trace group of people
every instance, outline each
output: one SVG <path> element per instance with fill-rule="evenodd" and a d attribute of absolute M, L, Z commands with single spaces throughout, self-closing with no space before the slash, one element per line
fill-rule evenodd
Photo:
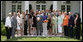
<path fill-rule="evenodd" d="M 35 35 L 39 36 L 42 35 L 40 36 L 54 35 L 60 34 L 64 33 L 65 36 L 70 36 L 71 38 L 74 37 L 73 31 L 73 27 L 75 26 L 76 38 L 79 39 L 80 39 L 80 27 L 81 29 L 80 25 L 80 21 L 81 21 L 78 13 L 74 14 L 76 15 L 75 18 L 72 14 L 72 12 L 68 12 L 68 15 L 67 12 L 64 12 L 60 10 L 56 10 L 55 12 L 54 8 L 51 13 L 51 10 L 47 9 L 44 11 L 45 10 L 38 11 L 37 9 L 35 13 L 32 9 L 30 12 L 27 10 L 26 9 L 26 14 L 23 10 L 22 13 L 18 10 L 16 14 L 16 12 L 13 12 L 13 17 L 11 12 L 9 13 L 7 19 L 6 17 L 5 25 L 6 29 L 7 39 L 10 39 L 11 34 L 13 39 L 15 36 L 15 32 L 17 32 L 17 36 L 19 36 L 20 31 L 21 32 L 21 36 L 26 35 Z"/>

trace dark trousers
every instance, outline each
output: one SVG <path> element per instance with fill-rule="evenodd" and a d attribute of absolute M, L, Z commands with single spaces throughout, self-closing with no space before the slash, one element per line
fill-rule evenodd
<path fill-rule="evenodd" d="M 80 27 L 75 27 L 75 33 L 76 39 L 80 39 Z"/>
<path fill-rule="evenodd" d="M 11 26 L 8 30 L 8 27 L 4 27 L 6 28 L 6 33 L 7 39 L 10 39 L 11 33 Z"/>
<path fill-rule="evenodd" d="M 37 34 L 37 35 L 41 35 L 42 33 L 42 24 L 37 24 L 37 30 L 36 28 L 37 32 L 36 30 Z"/>
<path fill-rule="evenodd" d="M 10 29 L 10 36 L 12 36 L 12 26 Z"/>
<path fill-rule="evenodd" d="M 64 26 L 64 35 L 67 36 L 68 36 L 68 26 Z"/>
<path fill-rule="evenodd" d="M 69 35 L 72 39 L 73 37 L 73 27 L 70 27 L 69 25 Z"/>
<path fill-rule="evenodd" d="M 27 21 L 25 21 L 24 28 L 24 35 L 27 35 L 27 28 L 28 24 L 27 26 Z"/>
<path fill-rule="evenodd" d="M 15 36 L 15 31 L 16 27 L 12 27 L 12 38 L 16 37 Z"/>

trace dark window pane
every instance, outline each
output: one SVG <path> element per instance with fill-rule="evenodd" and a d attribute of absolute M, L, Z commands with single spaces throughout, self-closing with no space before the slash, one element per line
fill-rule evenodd
<path fill-rule="evenodd" d="M 69 5 L 67 5 L 67 12 L 71 11 L 71 6 Z"/>
<path fill-rule="evenodd" d="M 13 13 L 14 12 L 16 11 L 16 5 L 12 5 L 12 15 Z"/>
<path fill-rule="evenodd" d="M 61 10 L 64 11 L 65 11 L 65 5 L 61 5 Z"/>
<path fill-rule="evenodd" d="M 47 5 L 42 5 L 42 10 L 45 10 L 46 6 Z"/>
<path fill-rule="evenodd" d="M 36 8 L 39 12 L 40 10 L 40 5 L 36 5 Z"/>

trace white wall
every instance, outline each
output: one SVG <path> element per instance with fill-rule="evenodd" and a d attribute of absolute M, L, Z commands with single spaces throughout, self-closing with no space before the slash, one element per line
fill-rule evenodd
<path fill-rule="evenodd" d="M 27 9 L 29 12 L 29 1 L 25 1 L 25 2 L 24 6 L 25 5 L 24 9 L 25 7 L 25 13 Z"/>
<path fill-rule="evenodd" d="M 82 1 L 80 1 L 80 13 L 81 23 L 82 21 Z"/>
<path fill-rule="evenodd" d="M 73 14 L 76 12 L 80 13 L 80 6 L 79 1 L 72 1 L 71 4 L 72 8 L 71 6 L 72 15 Z"/>
<path fill-rule="evenodd" d="M 57 9 L 57 2 L 59 1 L 53 1 L 53 10 L 54 8 L 56 12 Z"/>
<path fill-rule="evenodd" d="M 9 12 L 12 12 L 12 2 L 10 1 L 6 1 L 6 14 L 5 12 L 7 18 Z"/>

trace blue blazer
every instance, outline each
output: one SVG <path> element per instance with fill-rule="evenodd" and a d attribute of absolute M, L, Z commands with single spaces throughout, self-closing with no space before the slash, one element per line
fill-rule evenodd
<path fill-rule="evenodd" d="M 69 19 L 68 27 L 69 26 L 71 25 L 74 26 L 74 17 L 71 15 Z"/>

